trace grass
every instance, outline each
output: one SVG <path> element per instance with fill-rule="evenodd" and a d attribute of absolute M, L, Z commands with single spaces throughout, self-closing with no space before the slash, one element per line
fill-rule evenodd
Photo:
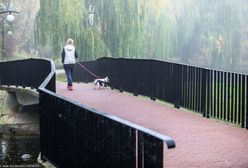
<path fill-rule="evenodd" d="M 65 73 L 58 73 L 60 74 L 56 74 L 56 80 L 62 82 L 67 82 L 66 76 Z"/>

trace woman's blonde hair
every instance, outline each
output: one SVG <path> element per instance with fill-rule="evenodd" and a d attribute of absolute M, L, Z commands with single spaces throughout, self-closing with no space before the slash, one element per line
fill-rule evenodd
<path fill-rule="evenodd" d="M 68 45 L 69 44 L 73 45 L 73 41 L 74 43 L 73 39 L 69 38 L 66 43 Z"/>

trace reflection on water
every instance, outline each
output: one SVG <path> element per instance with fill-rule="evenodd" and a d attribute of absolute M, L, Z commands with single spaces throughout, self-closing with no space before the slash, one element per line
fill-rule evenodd
<path fill-rule="evenodd" d="M 37 160 L 40 150 L 39 144 L 40 142 L 39 136 L 3 136 L 0 140 L 0 167 L 41 167 L 37 162 Z"/>

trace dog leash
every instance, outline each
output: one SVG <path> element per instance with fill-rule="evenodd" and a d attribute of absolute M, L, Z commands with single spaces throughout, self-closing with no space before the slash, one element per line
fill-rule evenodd
<path fill-rule="evenodd" d="M 77 63 L 85 70 L 93 76 L 97 78 L 98 79 L 99 79 L 101 78 L 89 70 L 84 66 L 78 62 L 75 63 Z"/>

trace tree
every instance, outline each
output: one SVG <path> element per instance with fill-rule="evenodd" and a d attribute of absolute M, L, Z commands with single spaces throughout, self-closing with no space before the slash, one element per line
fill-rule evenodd
<path fill-rule="evenodd" d="M 59 57 L 61 48 L 68 37 L 74 38 L 80 54 L 80 60 L 93 60 L 103 56 L 114 57 L 137 58 L 164 60 L 169 60 L 176 57 L 178 61 L 190 64 L 198 64 L 215 68 L 229 69 L 234 67 L 238 68 L 240 64 L 241 54 L 243 58 L 246 51 L 245 46 L 247 37 L 243 35 L 246 31 L 248 14 L 246 7 L 248 6 L 246 1 L 240 0 L 235 1 L 229 0 L 222 0 L 218 1 L 208 0 L 189 0 L 185 1 L 177 0 L 79 0 L 41 0 L 41 7 L 35 22 L 36 46 L 43 48 L 51 47 L 54 57 Z"/>

